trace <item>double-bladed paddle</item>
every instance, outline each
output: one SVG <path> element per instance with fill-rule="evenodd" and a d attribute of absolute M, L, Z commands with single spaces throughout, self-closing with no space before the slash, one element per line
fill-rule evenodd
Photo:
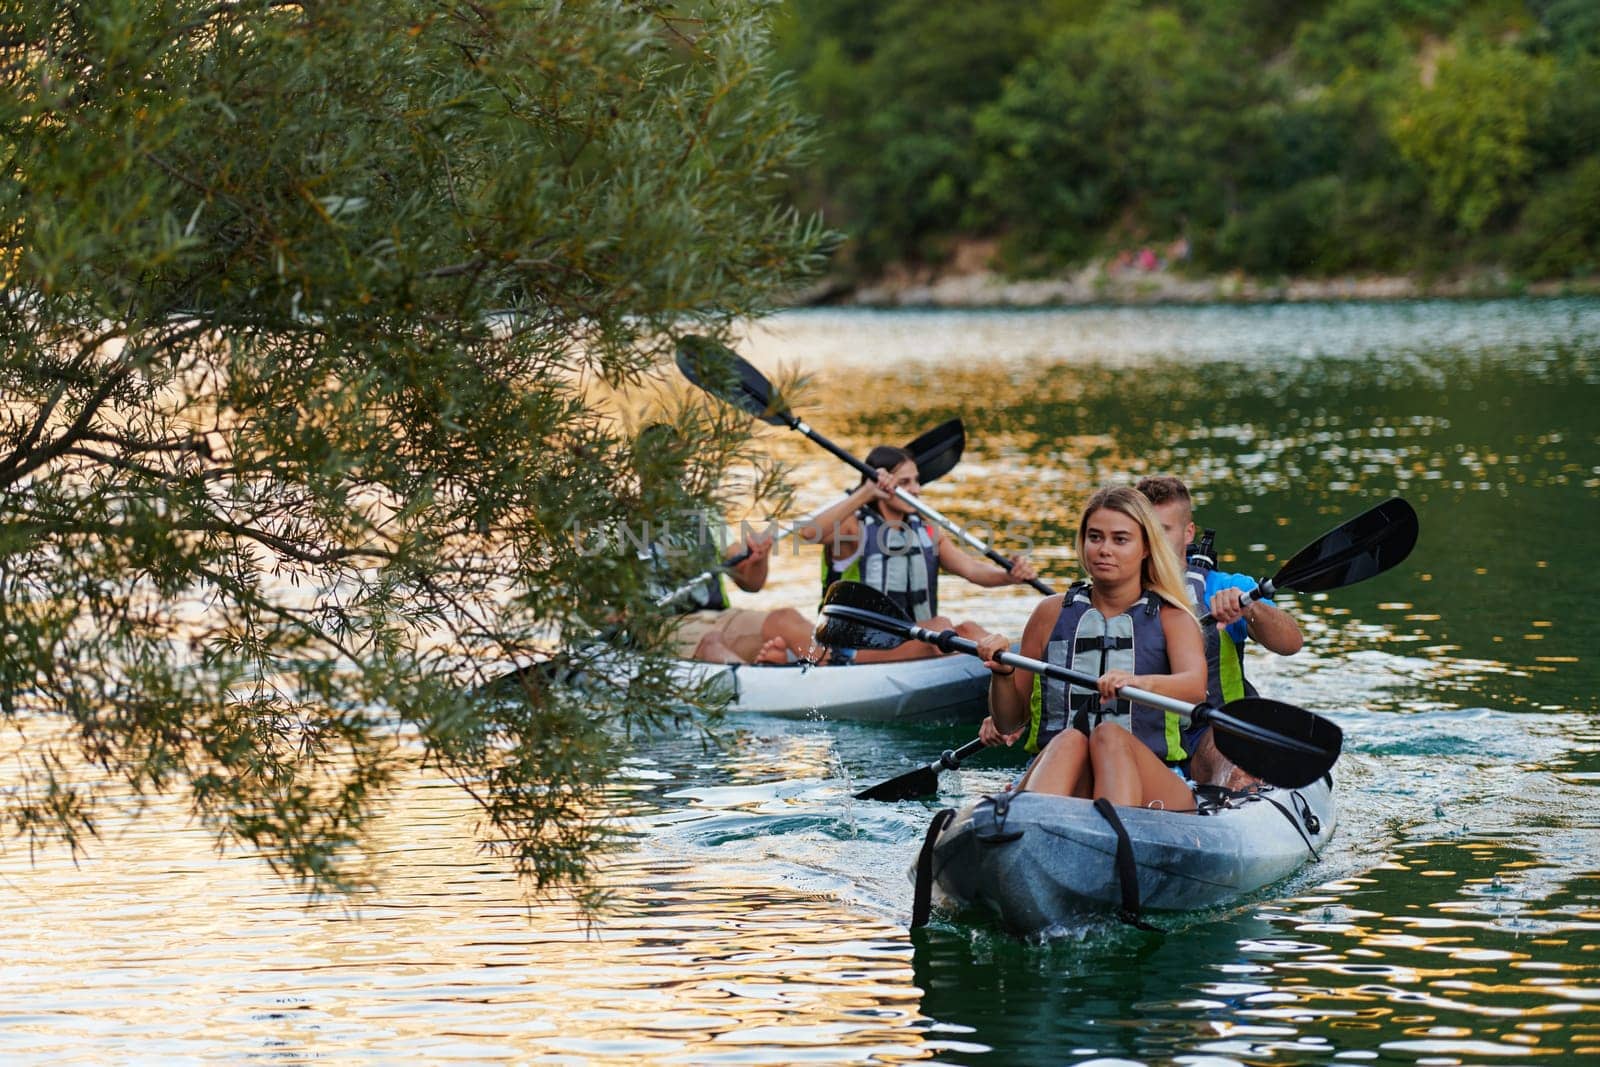
<path fill-rule="evenodd" d="M 799 432 L 870 479 L 877 478 L 877 471 L 820 434 L 791 412 L 786 402 L 759 371 L 724 345 L 705 337 L 689 335 L 678 339 L 676 361 L 681 371 L 690 382 L 712 395 L 772 425 L 784 426 Z M 993 562 L 1009 571 L 1014 563 L 957 525 L 919 498 L 896 488 L 894 493 L 900 500 L 939 525 Z M 1027 583 L 1046 596 L 1054 591 L 1041 580 L 1034 579 Z"/>
<path fill-rule="evenodd" d="M 1415 511 L 1405 499 L 1396 497 L 1379 504 L 1322 535 L 1286 562 L 1273 577 L 1261 579 L 1256 588 L 1243 595 L 1241 605 L 1272 596 L 1279 588 L 1301 592 L 1320 592 L 1348 586 L 1386 571 L 1402 562 L 1415 546 L 1419 533 L 1419 522 Z M 1213 621 L 1213 616 L 1208 613 L 1200 619 L 1204 624 Z"/>
<path fill-rule="evenodd" d="M 1281 787 L 1298 788 L 1317 780 L 1333 766 L 1342 748 L 1342 732 L 1337 723 L 1285 702 L 1256 697 L 1232 700 L 1219 709 L 1202 703 L 1196 705 L 1126 685 L 1117 692 L 1120 697 L 1189 717 L 1196 726 L 1211 724 L 1219 751 L 1247 772 Z M 835 581 L 824 600 L 815 637 L 823 645 L 864 649 L 892 649 L 907 640 L 927 641 L 944 651 L 979 656 L 977 644 L 950 631 L 937 632 L 914 625 L 891 599 L 869 586 L 857 582 Z M 900 799 L 921 794 L 905 792 L 913 786 L 925 786 L 930 775 L 935 790 L 938 770 L 959 763 L 959 755 L 952 753 L 927 766 L 856 795 L 862 799 Z M 1090 688 L 1098 686 L 1097 676 L 1003 651 L 995 657 L 998 662 Z M 970 754 L 975 741 L 957 752 Z"/>

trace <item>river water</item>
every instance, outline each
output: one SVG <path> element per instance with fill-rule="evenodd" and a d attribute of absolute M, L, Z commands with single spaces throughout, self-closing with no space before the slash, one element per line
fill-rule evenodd
<path fill-rule="evenodd" d="M 1011 750 L 977 756 L 929 803 L 864 804 L 849 795 L 971 737 L 972 723 L 893 727 L 733 718 L 710 746 L 697 735 L 635 740 L 624 779 L 604 802 L 630 821 L 639 845 L 607 868 L 614 908 L 592 924 L 563 903 L 531 907 L 504 865 L 475 848 L 473 808 L 449 783 L 413 780 L 379 828 L 381 881 L 349 901 L 309 903 L 250 856 L 222 852 L 168 800 L 108 816 L 88 857 L 7 844 L 0 867 L 9 906 L 0 920 L 0 1057 L 9 1062 L 297 1062 L 1227 1064 L 1591 1062 L 1600 1050 L 1600 681 L 1595 638 L 1600 481 L 1600 300 L 1004 312 L 814 311 L 785 314 L 750 334 L 740 351 L 772 376 L 807 375 L 792 404 L 813 426 L 860 454 L 961 415 L 969 436 L 963 463 L 926 492 L 944 514 L 1027 541 L 1047 580 L 1063 587 L 1076 573 L 1069 541 L 1075 510 L 1095 485 L 1168 470 L 1192 483 L 1200 524 L 1216 528 L 1225 568 L 1265 576 L 1316 535 L 1387 496 L 1403 494 L 1421 514 L 1420 544 L 1403 566 L 1358 587 L 1279 601 L 1301 621 L 1308 647 L 1292 659 L 1252 652 L 1249 670 L 1264 692 L 1335 718 L 1345 729 L 1339 833 L 1318 864 L 1228 909 L 1162 918 L 1158 934 L 1099 919 L 1026 944 L 985 926 L 943 920 L 910 938 L 907 868 L 932 810 L 1002 784 L 1021 762 Z M 765 446 L 794 464 L 798 511 L 824 503 L 854 475 L 798 438 L 770 430 Z M 946 579 L 943 610 L 1016 636 L 1034 601 L 1027 589 L 985 591 Z M 782 549 L 767 589 L 739 605 L 815 607 L 817 557 Z"/>

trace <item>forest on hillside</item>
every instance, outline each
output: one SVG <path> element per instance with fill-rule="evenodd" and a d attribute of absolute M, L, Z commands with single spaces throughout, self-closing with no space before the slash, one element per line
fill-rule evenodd
<path fill-rule="evenodd" d="M 797 200 L 843 234 L 834 272 L 862 279 L 896 265 L 941 266 L 964 241 L 995 241 L 995 265 L 1013 277 L 1043 276 L 1145 246 L 1174 251 L 1185 271 L 1312 276 L 1374 271 L 1432 276 L 1490 268 L 1524 279 L 1570 278 L 1600 273 L 1600 4 L 1593 0 L 885 0 L 785 0 L 777 25 L 778 57 L 817 124 L 817 152 L 797 181 Z"/>

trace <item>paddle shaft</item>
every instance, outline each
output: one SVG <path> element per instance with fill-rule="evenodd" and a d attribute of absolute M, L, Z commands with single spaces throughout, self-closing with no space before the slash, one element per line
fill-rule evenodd
<path fill-rule="evenodd" d="M 1268 731 L 1204 704 L 1196 705 L 1131 686 L 1124 686 L 1117 691 L 1118 696 L 1180 715 L 1188 715 L 1197 723 L 1209 721 L 1219 727 L 1244 736 L 1266 739 L 1282 747 L 1319 757 L 1323 749 L 1298 739 Z M 1092 689 L 1098 689 L 1098 678 L 1092 675 L 1006 651 L 995 655 L 996 661 L 1014 668 L 1021 668 Z M 910 624 L 905 631 L 909 638 L 930 643 L 946 651 L 957 651 L 980 657 L 977 644 L 950 631 L 938 632 Z"/>
<path fill-rule="evenodd" d="M 893 492 L 898 499 L 936 523 L 996 564 L 1009 571 L 1014 562 L 999 553 L 918 498 L 896 487 Z M 786 415 L 788 425 L 854 468 L 869 479 L 877 479 L 877 471 L 815 430 L 798 417 Z M 1044 595 L 1050 595 L 1055 591 L 1041 580 L 1036 578 L 1027 583 Z"/>
<path fill-rule="evenodd" d="M 687 594 L 696 586 L 723 571 L 731 569 L 742 563 L 752 554 L 748 548 L 715 567 L 702 572 L 673 590 L 656 599 L 655 606 L 664 607 L 671 604 L 681 597 Z"/>
<path fill-rule="evenodd" d="M 942 754 L 938 760 L 930 764 L 930 768 L 937 770 L 951 770 L 958 769 L 964 759 L 987 747 L 985 742 L 980 738 L 975 738 L 952 751 L 948 750 Z"/>

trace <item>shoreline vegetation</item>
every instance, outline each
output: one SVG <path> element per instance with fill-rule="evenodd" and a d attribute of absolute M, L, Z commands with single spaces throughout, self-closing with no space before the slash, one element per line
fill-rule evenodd
<path fill-rule="evenodd" d="M 1327 0 L 1294 6 L 1247 0 L 898 0 L 876 6 L 833 0 L 788 0 L 775 29 L 776 60 L 814 124 L 814 154 L 790 182 L 801 214 L 815 213 L 838 233 L 830 282 L 807 291 L 807 302 L 879 306 L 1014 306 L 1537 296 L 1600 292 L 1600 6 L 1592 0 Z"/>
<path fill-rule="evenodd" d="M 1327 277 L 1256 277 L 1239 270 L 1207 274 L 1186 269 L 1180 257 L 1171 260 L 1146 248 L 1097 259 L 1074 271 L 1038 278 L 1015 278 L 988 265 L 994 245 L 984 242 L 965 247 L 945 267 L 893 268 L 873 278 L 856 281 L 829 275 L 793 295 L 793 307 L 842 306 L 873 308 L 1014 308 L 1107 305 L 1191 305 L 1221 303 L 1273 303 L 1447 299 L 1548 298 L 1600 295 L 1600 274 L 1573 278 L 1529 280 L 1503 270 L 1475 269 L 1440 275 L 1361 273 Z"/>

